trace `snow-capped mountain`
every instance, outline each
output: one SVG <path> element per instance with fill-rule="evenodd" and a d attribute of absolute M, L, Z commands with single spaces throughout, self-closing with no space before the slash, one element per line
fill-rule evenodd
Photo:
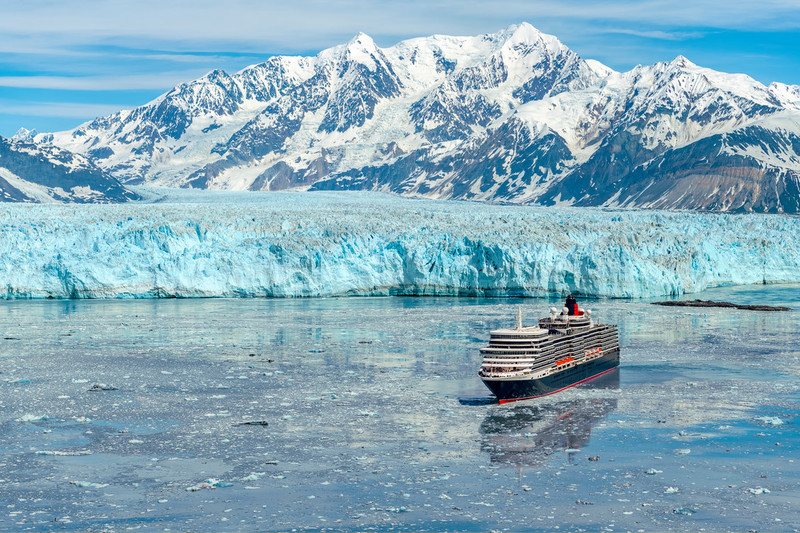
<path fill-rule="evenodd" d="M 0 137 L 0 202 L 24 202 L 47 203 L 61 202 L 80 203 L 99 203 L 122 202 L 138 199 L 138 195 L 125 188 L 114 178 L 90 162 L 86 157 L 74 154 L 55 146 L 33 144 Z M 18 133 L 18 138 L 32 132 L 23 131 Z"/>
<path fill-rule="evenodd" d="M 98 119 L 67 132 L 34 135 L 36 142 L 49 142 L 84 155 L 125 182 L 196 188 L 270 190 L 291 188 L 376 190 L 437 198 L 551 205 L 594 205 L 735 211 L 800 212 L 800 87 L 774 83 L 767 87 L 744 75 L 723 73 L 700 67 L 682 57 L 621 73 L 580 57 L 556 39 L 524 23 L 493 34 L 470 37 L 435 36 L 413 39 L 382 49 L 364 34 L 312 57 L 275 57 L 230 76 L 220 70 L 179 86 L 145 106 Z"/>

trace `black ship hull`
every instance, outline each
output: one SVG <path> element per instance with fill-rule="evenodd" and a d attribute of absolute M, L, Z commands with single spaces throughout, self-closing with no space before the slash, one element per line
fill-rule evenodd
<path fill-rule="evenodd" d="M 550 375 L 539 379 L 493 379 L 483 378 L 483 382 L 495 395 L 501 403 L 534 398 L 549 395 L 598 377 L 611 371 L 618 367 L 620 351 L 616 349 L 603 355 L 599 358 Z"/>

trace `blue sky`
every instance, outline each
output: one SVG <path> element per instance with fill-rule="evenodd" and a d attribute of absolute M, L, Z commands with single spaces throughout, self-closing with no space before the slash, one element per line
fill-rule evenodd
<path fill-rule="evenodd" d="M 67 130 L 95 117 L 144 104 L 181 82 L 197 78 L 216 67 L 233 72 L 277 54 L 311 54 L 348 40 L 360 30 L 372 36 L 380 46 L 389 46 L 403 39 L 434 34 L 473 35 L 495 31 L 525 20 L 546 33 L 553 34 L 583 57 L 595 59 L 619 71 L 684 55 L 699 65 L 723 71 L 745 73 L 766 84 L 773 81 L 800 85 L 800 2 L 793 0 L 740 1 L 696 0 L 690 5 L 672 1 L 596 1 L 512 0 L 495 2 L 474 0 L 342 0 L 338 1 L 298 0 L 278 2 L 258 0 L 136 0 L 27 0 L 3 5 L 0 21 L 0 135 L 11 136 L 22 126 L 43 131 Z"/>

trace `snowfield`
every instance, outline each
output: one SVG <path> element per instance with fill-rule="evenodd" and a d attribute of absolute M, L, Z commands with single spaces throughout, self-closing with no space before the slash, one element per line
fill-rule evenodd
<path fill-rule="evenodd" d="M 408 199 L 375 193 L 249 193 L 165 190 L 139 187 L 136 191 L 150 200 L 122 205 L 1 205 L 0 210 L 0 285 L 4 298 L 301 297 L 352 295 L 541 295 L 570 292 L 605 297 L 653 297 L 694 292 L 720 285 L 800 282 L 800 249 L 792 245 L 800 234 L 800 218 L 777 215 L 733 215 L 584 208 L 540 208 Z"/>

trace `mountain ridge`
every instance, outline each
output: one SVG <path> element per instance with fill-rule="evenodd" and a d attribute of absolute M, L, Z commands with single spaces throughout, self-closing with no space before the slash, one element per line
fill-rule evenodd
<path fill-rule="evenodd" d="M 85 157 L 54 146 L 34 144 L 28 141 L 13 140 L 0 137 L 0 202 L 51 203 L 117 203 L 140 199 L 139 195 L 127 189 L 106 172 L 94 165 Z M 35 133 L 23 129 L 17 133 L 21 136 L 32 137 Z"/>
<path fill-rule="evenodd" d="M 726 74 L 696 65 L 683 56 L 619 73 L 593 60 L 584 60 L 556 38 L 524 22 L 496 33 L 469 37 L 435 36 L 410 39 L 382 49 L 365 33 L 311 57 L 276 56 L 231 75 L 219 70 L 178 86 L 142 107 L 99 118 L 69 131 L 34 135 L 32 139 L 81 153 L 125 183 L 146 183 L 164 186 L 244 190 L 317 189 L 364 189 L 435 198 L 546 205 L 595 205 L 724 211 L 798 212 L 799 148 L 800 87 L 773 82 L 768 87 L 743 74 Z M 643 191 L 662 191 L 659 198 Z"/>

